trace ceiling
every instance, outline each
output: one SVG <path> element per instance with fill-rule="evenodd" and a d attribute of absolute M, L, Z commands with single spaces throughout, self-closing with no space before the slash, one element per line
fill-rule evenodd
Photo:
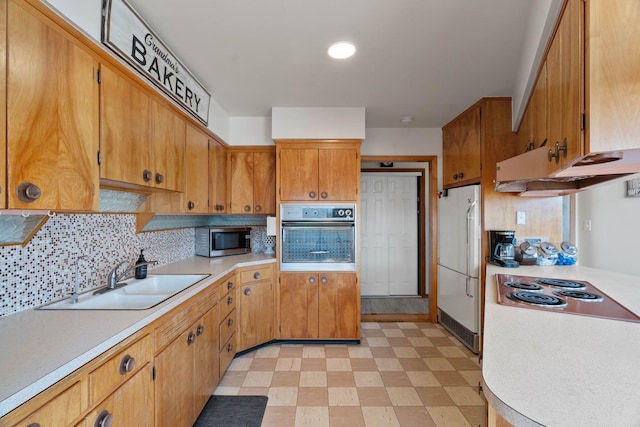
<path fill-rule="evenodd" d="M 127 0 L 200 81 L 229 116 L 271 116 L 271 107 L 366 107 L 366 127 L 401 127 L 402 116 L 413 116 L 411 127 L 441 127 L 480 98 L 486 96 L 512 96 L 519 68 L 529 9 L 532 0 L 210 0 L 164 1 L 160 7 L 157 0 Z M 357 48 L 355 56 L 346 60 L 337 60 L 327 57 L 326 50 L 331 43 L 340 40 L 351 40 Z"/>

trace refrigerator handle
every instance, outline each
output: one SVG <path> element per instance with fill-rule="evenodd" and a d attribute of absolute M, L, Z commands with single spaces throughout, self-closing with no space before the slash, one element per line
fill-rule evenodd
<path fill-rule="evenodd" d="M 473 298 L 473 295 L 471 291 L 470 292 L 470 288 L 469 284 L 471 279 L 468 276 L 465 280 L 465 291 L 467 296 Z"/>
<path fill-rule="evenodd" d="M 469 265 L 472 261 L 471 257 L 473 256 L 471 248 L 472 247 L 471 238 L 472 238 L 471 234 L 472 234 L 471 230 L 473 226 L 473 218 L 474 220 L 473 209 L 476 204 L 477 204 L 477 200 L 474 200 L 469 206 L 467 210 L 466 217 L 467 221 L 466 228 L 466 257 L 467 261 L 466 270 L 466 275 L 469 276 L 470 274 L 470 269 Z"/>

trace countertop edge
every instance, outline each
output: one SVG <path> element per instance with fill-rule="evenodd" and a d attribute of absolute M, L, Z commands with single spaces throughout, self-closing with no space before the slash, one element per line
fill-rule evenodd
<path fill-rule="evenodd" d="M 69 362 L 57 367 L 53 367 L 50 372 L 24 387 L 11 393 L 0 401 L 0 417 L 4 416 L 95 358 L 135 333 L 139 331 L 184 302 L 193 297 L 227 274 L 238 268 L 263 264 L 275 263 L 275 258 L 257 254 L 250 254 L 246 255 L 238 255 L 237 263 L 232 257 L 225 257 L 218 271 L 215 261 L 223 258 L 201 258 L 196 256 L 172 263 L 150 270 L 150 274 L 170 274 L 176 270 L 181 271 L 191 268 L 193 264 L 203 264 L 205 270 L 208 263 L 210 273 L 203 272 L 203 268 L 199 268 L 198 274 L 208 274 L 208 276 L 192 286 L 153 308 L 141 311 L 144 315 L 124 328 L 116 331 L 107 339 L 79 354 L 74 354 Z M 33 312 L 35 308 L 14 314 Z"/>

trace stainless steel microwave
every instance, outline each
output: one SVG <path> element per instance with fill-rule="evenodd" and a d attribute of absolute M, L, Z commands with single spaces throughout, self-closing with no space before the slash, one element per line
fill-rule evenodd
<path fill-rule="evenodd" d="M 217 257 L 229 255 L 242 254 L 251 252 L 250 227 L 222 228 L 214 228 L 206 227 L 204 228 L 196 228 L 195 233 L 195 249 L 196 255 L 208 257 Z"/>

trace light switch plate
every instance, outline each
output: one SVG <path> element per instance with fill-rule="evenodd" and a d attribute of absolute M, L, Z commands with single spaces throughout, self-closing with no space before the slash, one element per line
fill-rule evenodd
<path fill-rule="evenodd" d="M 524 211 L 517 211 L 516 216 L 516 224 L 521 225 L 527 224 L 526 223 L 526 212 Z"/>

